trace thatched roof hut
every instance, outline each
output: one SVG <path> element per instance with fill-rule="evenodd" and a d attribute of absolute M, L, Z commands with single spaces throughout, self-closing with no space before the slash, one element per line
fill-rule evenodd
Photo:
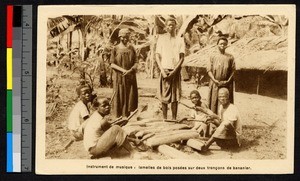
<path fill-rule="evenodd" d="M 278 70 L 287 71 L 287 39 L 283 37 L 275 36 L 270 37 L 256 38 L 245 38 L 232 43 L 229 46 L 226 51 L 231 54 L 235 57 L 236 66 L 237 70 L 249 69 L 250 70 L 262 70 L 267 71 Z M 217 49 L 216 45 L 212 45 L 204 48 L 201 50 L 189 56 L 185 57 L 185 61 L 183 65 L 184 66 L 205 68 L 211 54 L 216 53 Z"/>
<path fill-rule="evenodd" d="M 237 70 L 235 78 L 235 90 L 239 92 L 253 93 L 275 97 L 286 98 L 287 92 L 287 72 L 288 68 L 287 57 L 287 38 L 279 36 L 272 36 L 270 37 L 266 37 L 258 38 L 254 37 L 250 38 L 246 38 L 236 41 L 232 41 L 226 51 L 234 56 Z M 205 69 L 209 60 L 210 55 L 217 51 L 217 45 L 211 45 L 213 46 L 208 46 L 191 55 L 186 57 L 183 66 L 199 68 L 204 76 L 207 76 Z"/>

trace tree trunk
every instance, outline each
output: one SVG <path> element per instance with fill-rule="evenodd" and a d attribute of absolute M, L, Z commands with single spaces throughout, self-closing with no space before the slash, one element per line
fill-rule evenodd
<path fill-rule="evenodd" d="M 68 51 L 72 50 L 72 36 L 73 32 L 71 31 L 68 35 L 67 48 L 70 50 Z"/>
<path fill-rule="evenodd" d="M 83 31 L 85 30 L 79 29 L 78 34 L 79 32 L 79 53 L 81 57 L 81 61 L 85 61 L 85 51 L 86 37 L 86 33 Z M 85 71 L 86 70 L 82 69 L 80 71 L 80 79 L 84 79 L 85 81 Z"/>
<path fill-rule="evenodd" d="M 154 37 L 153 35 L 152 40 L 150 46 L 150 58 L 149 56 L 150 64 L 150 78 L 153 79 L 154 75 L 154 69 L 155 53 L 155 44 Z"/>
<path fill-rule="evenodd" d="M 72 51 L 72 34 L 73 32 L 72 31 L 68 33 L 67 42 L 67 44 L 68 52 Z M 72 63 L 71 59 L 72 61 L 72 53 L 69 53 L 70 65 L 69 63 L 69 68 L 71 71 L 73 67 Z"/>

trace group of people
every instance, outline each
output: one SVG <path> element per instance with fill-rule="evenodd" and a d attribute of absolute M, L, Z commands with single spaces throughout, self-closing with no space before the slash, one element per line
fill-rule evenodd
<path fill-rule="evenodd" d="M 121 29 L 119 32 L 119 43 L 112 49 L 110 57 L 110 65 L 113 71 L 112 81 L 113 79 L 112 115 L 117 118 L 124 121 L 110 122 L 106 118 L 110 113 L 111 105 L 107 98 L 99 98 L 91 99 L 91 89 L 86 85 L 80 86 L 78 92 L 80 99 L 73 108 L 69 118 L 68 127 L 76 140 L 83 140 L 85 148 L 93 157 L 103 156 L 115 148 L 122 146 L 128 150 L 130 147 L 130 142 L 138 146 L 138 140 L 130 137 L 124 132 L 121 126 L 127 123 L 129 115 L 138 108 L 138 92 L 136 74 L 138 62 L 136 52 L 134 48 L 129 42 L 129 29 Z M 209 146 L 214 142 L 223 148 L 235 147 L 239 146 L 239 142 L 238 138 L 241 133 L 241 128 L 239 114 L 235 105 L 233 105 L 233 77 L 235 69 L 235 65 L 233 56 L 225 52 L 228 42 L 226 38 L 221 37 L 217 43 L 219 52 L 211 57 L 208 64 L 207 71 L 211 80 L 209 86 L 208 107 L 201 101 L 201 97 L 198 91 L 192 91 L 190 95 L 191 100 L 194 106 L 191 112 L 191 118 L 195 123 L 193 129 L 197 130 L 201 136 L 210 137 L 202 149 L 204 151 L 208 150 Z M 156 60 L 161 73 L 159 80 L 158 96 L 162 106 L 163 119 L 167 119 L 168 115 L 168 105 L 171 104 L 172 119 L 176 121 L 179 100 L 181 95 L 181 81 L 180 70 L 184 60 L 185 46 L 184 38 L 176 35 L 176 19 L 169 18 L 165 22 L 166 33 L 159 36 L 157 41 L 156 50 Z M 95 110 L 91 115 L 89 107 L 91 107 Z"/>
<path fill-rule="evenodd" d="M 110 61 L 111 68 L 113 69 L 113 89 L 114 91 L 112 99 L 113 114 L 116 119 L 121 121 L 112 121 L 106 117 L 110 114 L 111 108 L 110 101 L 106 98 L 93 97 L 91 88 L 85 84 L 82 85 L 77 88 L 79 97 L 79 101 L 76 103 L 69 116 L 68 123 L 68 127 L 75 140 L 83 140 L 85 149 L 91 154 L 93 158 L 104 156 L 113 152 L 111 151 L 122 146 L 127 150 L 130 151 L 133 145 L 139 145 L 139 140 L 128 136 L 121 127 L 128 122 L 127 118 L 130 114 L 132 112 L 137 109 L 138 103 L 138 94 L 136 77 L 135 73 L 137 68 L 136 53 L 132 45 L 129 44 L 129 32 L 126 28 L 119 31 L 119 44 L 115 46 L 111 52 Z M 91 109 L 95 110 L 92 114 L 90 113 Z"/>

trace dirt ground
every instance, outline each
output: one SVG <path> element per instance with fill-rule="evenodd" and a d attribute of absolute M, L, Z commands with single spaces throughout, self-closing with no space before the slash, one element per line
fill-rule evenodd
<path fill-rule="evenodd" d="M 241 142 L 242 145 L 240 149 L 235 151 L 211 150 L 205 154 L 201 154 L 186 146 L 172 145 L 188 154 L 193 155 L 195 158 L 216 159 L 286 159 L 287 132 L 286 128 L 287 122 L 286 112 L 287 104 L 286 100 L 277 99 L 264 96 L 241 93 L 235 92 L 235 103 L 240 111 L 243 127 L 243 132 Z M 46 158 L 51 159 L 90 159 L 89 154 L 84 150 L 83 141 L 75 142 L 65 150 L 63 149 L 72 137 L 67 129 L 67 119 L 70 112 L 76 101 L 77 97 L 75 91 L 75 87 L 78 81 L 79 75 L 75 74 L 71 75 L 71 72 L 65 71 L 61 77 L 55 81 L 55 85 L 60 86 L 60 95 L 56 108 L 51 117 L 46 119 Z M 114 159 L 168 159 L 167 157 L 159 153 L 155 150 L 150 150 L 146 152 L 140 152 L 136 151 L 130 154 L 125 150 L 121 149 L 110 157 Z M 148 109 L 139 116 L 144 117 L 154 116 L 163 117 L 159 109 L 159 102 L 157 99 L 148 97 L 139 97 L 139 108 L 148 104 Z M 151 94 L 155 94 L 158 83 L 158 79 L 147 79 L 144 73 L 139 73 L 138 77 L 139 95 Z M 197 87 L 192 82 L 183 82 L 182 85 L 183 90 L 182 101 L 188 104 L 191 104 L 188 98 L 189 92 Z M 98 88 L 97 84 L 95 91 L 98 95 L 109 97 L 112 95 L 112 89 L 108 88 Z M 178 114 L 180 118 L 189 114 L 189 110 L 186 107 L 179 105 Z M 198 89 L 204 100 L 207 96 L 208 87 L 201 87 Z M 47 73 L 47 79 L 57 74 L 55 68 L 48 68 Z M 135 117 L 130 121 L 136 121 Z M 110 159 L 108 156 L 106 159 Z"/>

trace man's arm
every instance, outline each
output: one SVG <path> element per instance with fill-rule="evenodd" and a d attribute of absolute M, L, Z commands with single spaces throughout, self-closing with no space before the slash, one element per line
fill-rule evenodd
<path fill-rule="evenodd" d="M 225 81 L 221 81 L 221 85 L 226 85 L 231 82 L 235 73 L 236 67 L 235 62 L 233 56 L 231 56 L 232 63 L 231 64 L 231 70 L 232 70 L 230 75 L 228 79 L 228 80 Z"/>
<path fill-rule="evenodd" d="M 157 40 L 156 46 L 155 59 L 160 70 L 162 77 L 165 78 L 167 77 L 167 74 L 163 68 L 161 63 L 162 59 L 161 55 L 163 46 L 162 43 L 162 39 L 160 38 L 163 38 L 159 36 Z"/>
<path fill-rule="evenodd" d="M 220 81 L 219 84 L 220 86 L 224 86 L 231 82 L 233 78 L 235 71 L 232 71 L 232 72 L 229 78 L 227 79 L 229 80 L 224 81 Z"/>
<path fill-rule="evenodd" d="M 180 38 L 178 42 L 176 43 L 179 43 L 179 51 L 178 49 L 179 55 L 179 60 L 176 65 L 173 71 L 169 74 L 168 78 L 170 78 L 176 74 L 180 69 L 184 60 L 185 45 L 184 38 Z"/>
<path fill-rule="evenodd" d="M 123 72 L 123 76 L 127 76 L 126 75 L 131 73 L 132 72 L 136 72 L 136 71 L 138 67 L 138 61 L 136 51 L 133 46 L 130 46 L 130 48 L 131 48 L 133 53 L 131 59 L 135 60 L 133 66 L 128 70 L 124 73 Z"/>
<path fill-rule="evenodd" d="M 111 123 L 109 122 L 109 118 L 105 117 L 101 120 L 101 130 L 104 131 L 108 130 L 111 126 Z"/>
<path fill-rule="evenodd" d="M 181 67 L 182 64 L 184 60 L 184 53 L 180 53 L 179 56 L 180 57 L 179 61 L 174 69 L 169 75 L 168 77 L 172 77 L 173 75 L 177 73 L 177 72 Z"/>
<path fill-rule="evenodd" d="M 208 75 L 212 81 L 216 84 L 217 84 L 218 87 L 220 85 L 220 82 L 217 80 L 215 78 L 211 71 L 210 72 L 209 70 Z"/>
<path fill-rule="evenodd" d="M 127 70 L 113 63 L 111 63 L 111 68 L 119 72 L 124 73 L 127 71 Z"/>
<path fill-rule="evenodd" d="M 228 80 L 227 81 L 227 82 L 231 82 L 235 73 L 235 71 L 232 71 L 232 72 Z"/>
<path fill-rule="evenodd" d="M 158 53 L 156 53 L 156 61 L 161 72 L 163 78 L 166 78 L 167 76 L 167 75 L 163 68 L 162 69 L 161 60 L 161 55 Z"/>

